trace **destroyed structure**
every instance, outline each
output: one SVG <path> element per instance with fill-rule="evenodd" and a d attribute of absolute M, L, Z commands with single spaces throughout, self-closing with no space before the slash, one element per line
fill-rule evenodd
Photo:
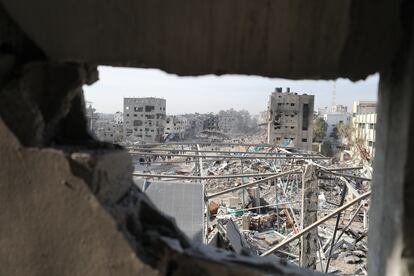
<path fill-rule="evenodd" d="M 175 217 L 178 226 L 194 241 L 199 243 L 203 241 L 209 245 L 243 254 L 262 256 L 273 255 L 290 263 L 322 272 L 335 272 L 347 275 L 365 275 L 368 248 L 367 244 L 369 200 L 365 200 L 371 191 L 372 168 L 368 164 L 358 165 L 359 161 L 333 163 L 330 159 L 316 153 L 293 148 L 287 149 L 264 144 L 222 143 L 199 142 L 154 144 L 131 147 L 130 151 L 136 163 L 134 175 L 136 181 L 162 211 Z"/>
<path fill-rule="evenodd" d="M 90 132 L 91 130 L 92 134 L 94 131 L 95 125 L 99 117 L 97 113 L 95 108 L 93 108 L 91 104 L 89 104 L 85 112 L 85 116 L 87 120 L 87 126 Z"/>
<path fill-rule="evenodd" d="M 228 134 L 245 134 L 249 133 L 251 134 L 258 130 L 257 125 L 257 121 L 251 116 L 247 110 L 242 110 L 238 111 L 233 109 L 223 110 L 218 113 L 218 127 L 221 132 Z"/>
<path fill-rule="evenodd" d="M 164 135 L 166 120 L 166 100 L 152 97 L 147 97 L 145 98 L 124 98 L 124 110 L 123 121 L 124 139 L 127 141 L 142 141 L 153 142 L 162 140 Z"/>
<path fill-rule="evenodd" d="M 169 115 L 171 116 L 167 116 L 166 121 L 165 132 L 165 136 L 164 140 L 180 140 L 185 139 L 187 135 L 188 137 L 188 132 L 190 125 L 188 121 L 188 119 L 183 116 L 177 115 Z"/>
<path fill-rule="evenodd" d="M 179 75 L 226 74 L 252 74 L 270 77 L 297 79 L 332 79 L 341 77 L 357 81 L 375 73 L 380 74 L 375 161 L 369 209 L 368 271 L 370 275 L 413 275 L 413 203 L 414 141 L 412 137 L 414 115 L 413 78 L 414 62 L 413 1 L 392 0 L 342 1 L 174 1 L 124 1 L 116 3 L 92 0 L 75 6 L 72 1 L 47 1 L 1 0 L 1 14 L 0 161 L 0 225 L 0 275 L 7 275 L 243 275 L 316 275 L 312 271 L 300 268 L 271 257 L 254 257 L 243 249 L 240 254 L 192 244 L 171 219 L 160 211 L 132 181 L 132 163 L 126 151 L 114 145 L 97 141 L 88 132 L 82 87 L 98 81 L 97 65 L 156 68 Z M 362 198 L 358 197 L 344 205 L 342 211 Z M 276 246 L 282 246 L 297 236 L 290 236 Z"/>
<path fill-rule="evenodd" d="M 98 140 L 111 143 L 118 144 L 123 143 L 124 139 L 123 130 L 122 113 L 118 112 L 114 114 L 107 114 L 97 113 L 97 119 L 92 127 L 92 132 Z"/>
<path fill-rule="evenodd" d="M 308 150 L 312 150 L 312 140 L 313 136 L 312 127 L 314 107 L 314 95 L 299 95 L 293 92 L 290 92 L 290 88 L 287 88 L 285 92 L 282 92 L 282 88 L 276 88 L 269 98 L 268 107 L 268 128 L 267 139 L 268 143 L 276 145 L 296 147 Z"/>

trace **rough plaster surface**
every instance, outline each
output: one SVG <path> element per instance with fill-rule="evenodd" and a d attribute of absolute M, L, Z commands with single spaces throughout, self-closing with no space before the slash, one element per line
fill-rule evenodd
<path fill-rule="evenodd" d="M 77 4 L 70 1 L 40 0 L 36 1 L 14 0 L 1 0 L 7 11 L 28 36 L 32 39 L 49 58 L 56 61 L 70 61 L 123 66 L 151 67 L 182 75 L 238 73 L 290 78 L 323 78 L 346 77 L 360 79 L 374 73 L 388 65 L 392 58 L 399 35 L 399 1 L 379 0 L 345 0 L 341 1 L 323 0 L 318 1 L 284 0 L 214 0 L 204 1 L 182 0 L 169 1 L 163 0 L 144 0 L 110 1 L 87 0 Z"/>
<path fill-rule="evenodd" d="M 405 8 L 405 38 L 398 54 L 395 59 L 392 67 L 382 73 L 379 88 L 379 100 L 377 128 L 376 154 L 374 163 L 373 190 L 370 211 L 369 246 L 369 253 L 368 270 L 370 275 L 412 275 L 414 270 L 414 238 L 413 234 L 414 220 L 414 172 L 413 168 L 414 160 L 414 115 L 413 111 L 414 101 L 413 93 L 414 81 L 414 48 L 412 43 L 414 35 L 414 21 L 412 16 L 414 11 L 414 4 L 407 0 Z"/>
<path fill-rule="evenodd" d="M 0 275 L 145 275 L 153 275 L 155 271 L 138 259 L 121 232 L 117 230 L 117 225 L 109 213 L 103 208 L 82 179 L 74 176 L 71 172 L 68 160 L 62 152 L 54 149 L 38 149 L 22 147 L 0 119 L 0 158 L 1 162 L 0 171 Z"/>
<path fill-rule="evenodd" d="M 305 168 L 302 179 L 302 201 L 301 212 L 302 216 L 301 218 L 302 226 L 301 224 L 302 229 L 307 227 L 318 220 L 317 211 L 318 213 L 318 196 L 319 192 L 318 187 L 318 181 L 316 173 L 316 169 L 314 165 L 306 165 Z M 316 269 L 317 260 L 318 242 L 318 228 L 316 227 L 301 237 L 301 246 L 300 265 L 307 268 Z"/>

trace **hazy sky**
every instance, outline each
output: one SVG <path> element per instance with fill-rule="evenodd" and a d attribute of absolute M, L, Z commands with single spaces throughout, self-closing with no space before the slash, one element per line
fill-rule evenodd
<path fill-rule="evenodd" d="M 305 80 L 297 81 L 273 78 L 267 78 L 255 76 L 235 75 L 216 76 L 210 75 L 195 77 L 181 77 L 166 73 L 160 70 L 154 69 L 119 68 L 99 66 L 100 80 L 93 85 L 84 87 L 86 100 L 91 102 L 97 112 L 112 113 L 123 110 L 123 97 L 159 97 L 167 99 L 167 114 L 199 113 L 216 112 L 220 110 L 233 108 L 238 110 L 245 109 L 254 115 L 266 109 L 268 98 L 275 87 L 290 87 L 292 92 L 305 93 L 315 95 L 315 109 L 332 105 L 332 93 L 335 81 L 323 81 Z M 337 79 L 336 84 L 336 103 L 347 105 L 349 110 L 354 100 L 377 100 L 378 75 L 372 75 L 367 80 L 354 83 L 346 79 Z"/>

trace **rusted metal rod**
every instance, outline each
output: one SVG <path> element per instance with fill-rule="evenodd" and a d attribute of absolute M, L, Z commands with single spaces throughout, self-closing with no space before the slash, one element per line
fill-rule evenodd
<path fill-rule="evenodd" d="M 363 194 L 359 197 L 338 208 L 333 212 L 329 214 L 317 221 L 300 231 L 296 234 L 288 238 L 280 243 L 274 247 L 260 255 L 262 256 L 266 256 L 272 253 L 282 247 L 288 244 L 294 240 L 300 237 L 314 228 L 318 226 L 328 220 L 332 217 L 353 205 L 358 202 L 368 197 L 371 193 L 371 191 L 368 192 Z"/>
<path fill-rule="evenodd" d="M 264 173 L 248 174 L 226 175 L 221 175 L 203 176 L 199 176 L 177 175 L 173 175 L 155 174 L 143 173 L 135 172 L 131 174 L 134 176 L 146 177 L 151 178 L 165 178 L 186 179 L 192 179 L 196 180 L 203 179 L 224 179 L 231 178 L 252 177 L 263 177 L 274 176 L 279 174 L 281 173 Z"/>
<path fill-rule="evenodd" d="M 298 157 L 288 156 L 262 156 L 248 155 L 250 156 L 244 155 L 205 155 L 201 157 L 204 158 L 214 158 L 235 159 L 268 159 L 272 160 L 277 159 L 297 160 L 306 159 L 314 160 L 318 159 L 326 160 L 324 159 L 329 159 L 328 157 L 316 156 L 305 156 L 301 157 L 297 156 Z M 139 152 L 130 152 L 128 153 L 133 154 L 145 156 L 161 156 L 182 157 L 187 157 L 196 158 L 200 156 L 193 154 L 175 154 L 161 153 Z"/>
<path fill-rule="evenodd" d="M 235 191 L 243 188 L 255 185 L 259 183 L 267 182 L 269 180 L 276 178 L 294 173 L 299 173 L 297 172 L 301 171 L 301 168 L 298 168 L 294 169 L 283 172 L 270 176 L 266 178 L 249 183 L 237 186 L 237 187 L 232 188 L 222 191 L 209 195 L 206 196 L 207 200 L 208 199 L 219 196 L 220 195 Z"/>
<path fill-rule="evenodd" d="M 131 153 L 134 153 L 134 150 L 137 150 L 141 152 L 177 152 L 175 151 L 182 152 L 190 152 L 211 153 L 217 153 L 238 154 L 246 154 L 250 155 L 254 154 L 259 155 L 266 155 L 270 156 L 279 155 L 285 155 L 306 156 L 316 156 L 321 157 L 321 155 L 313 153 L 300 153 L 288 152 L 290 153 L 282 152 L 253 152 L 237 151 L 209 150 L 203 150 L 185 149 L 181 149 L 177 148 L 177 149 L 155 148 L 150 148 L 140 147 L 138 148 L 132 148 Z M 344 168 L 342 168 L 337 169 L 340 170 Z"/>

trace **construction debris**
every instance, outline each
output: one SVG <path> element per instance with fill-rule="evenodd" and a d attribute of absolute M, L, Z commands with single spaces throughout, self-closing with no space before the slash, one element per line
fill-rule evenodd
<path fill-rule="evenodd" d="M 281 148 L 263 144 L 253 137 L 251 141 L 243 140 L 233 141 L 227 144 L 207 142 L 157 145 L 132 149 L 139 157 L 164 156 L 167 161 L 158 165 L 153 158 L 151 165 L 138 163 L 136 169 L 138 177 L 179 178 L 184 182 L 198 181 L 204 187 L 206 212 L 205 217 L 205 239 L 206 243 L 243 254 L 266 255 L 271 254 L 295 264 L 321 271 L 333 272 L 341 274 L 366 275 L 367 237 L 369 221 L 368 213 L 371 184 L 372 168 L 366 164 L 352 161 L 339 161 L 335 163 L 317 153 L 290 148 Z"/>

